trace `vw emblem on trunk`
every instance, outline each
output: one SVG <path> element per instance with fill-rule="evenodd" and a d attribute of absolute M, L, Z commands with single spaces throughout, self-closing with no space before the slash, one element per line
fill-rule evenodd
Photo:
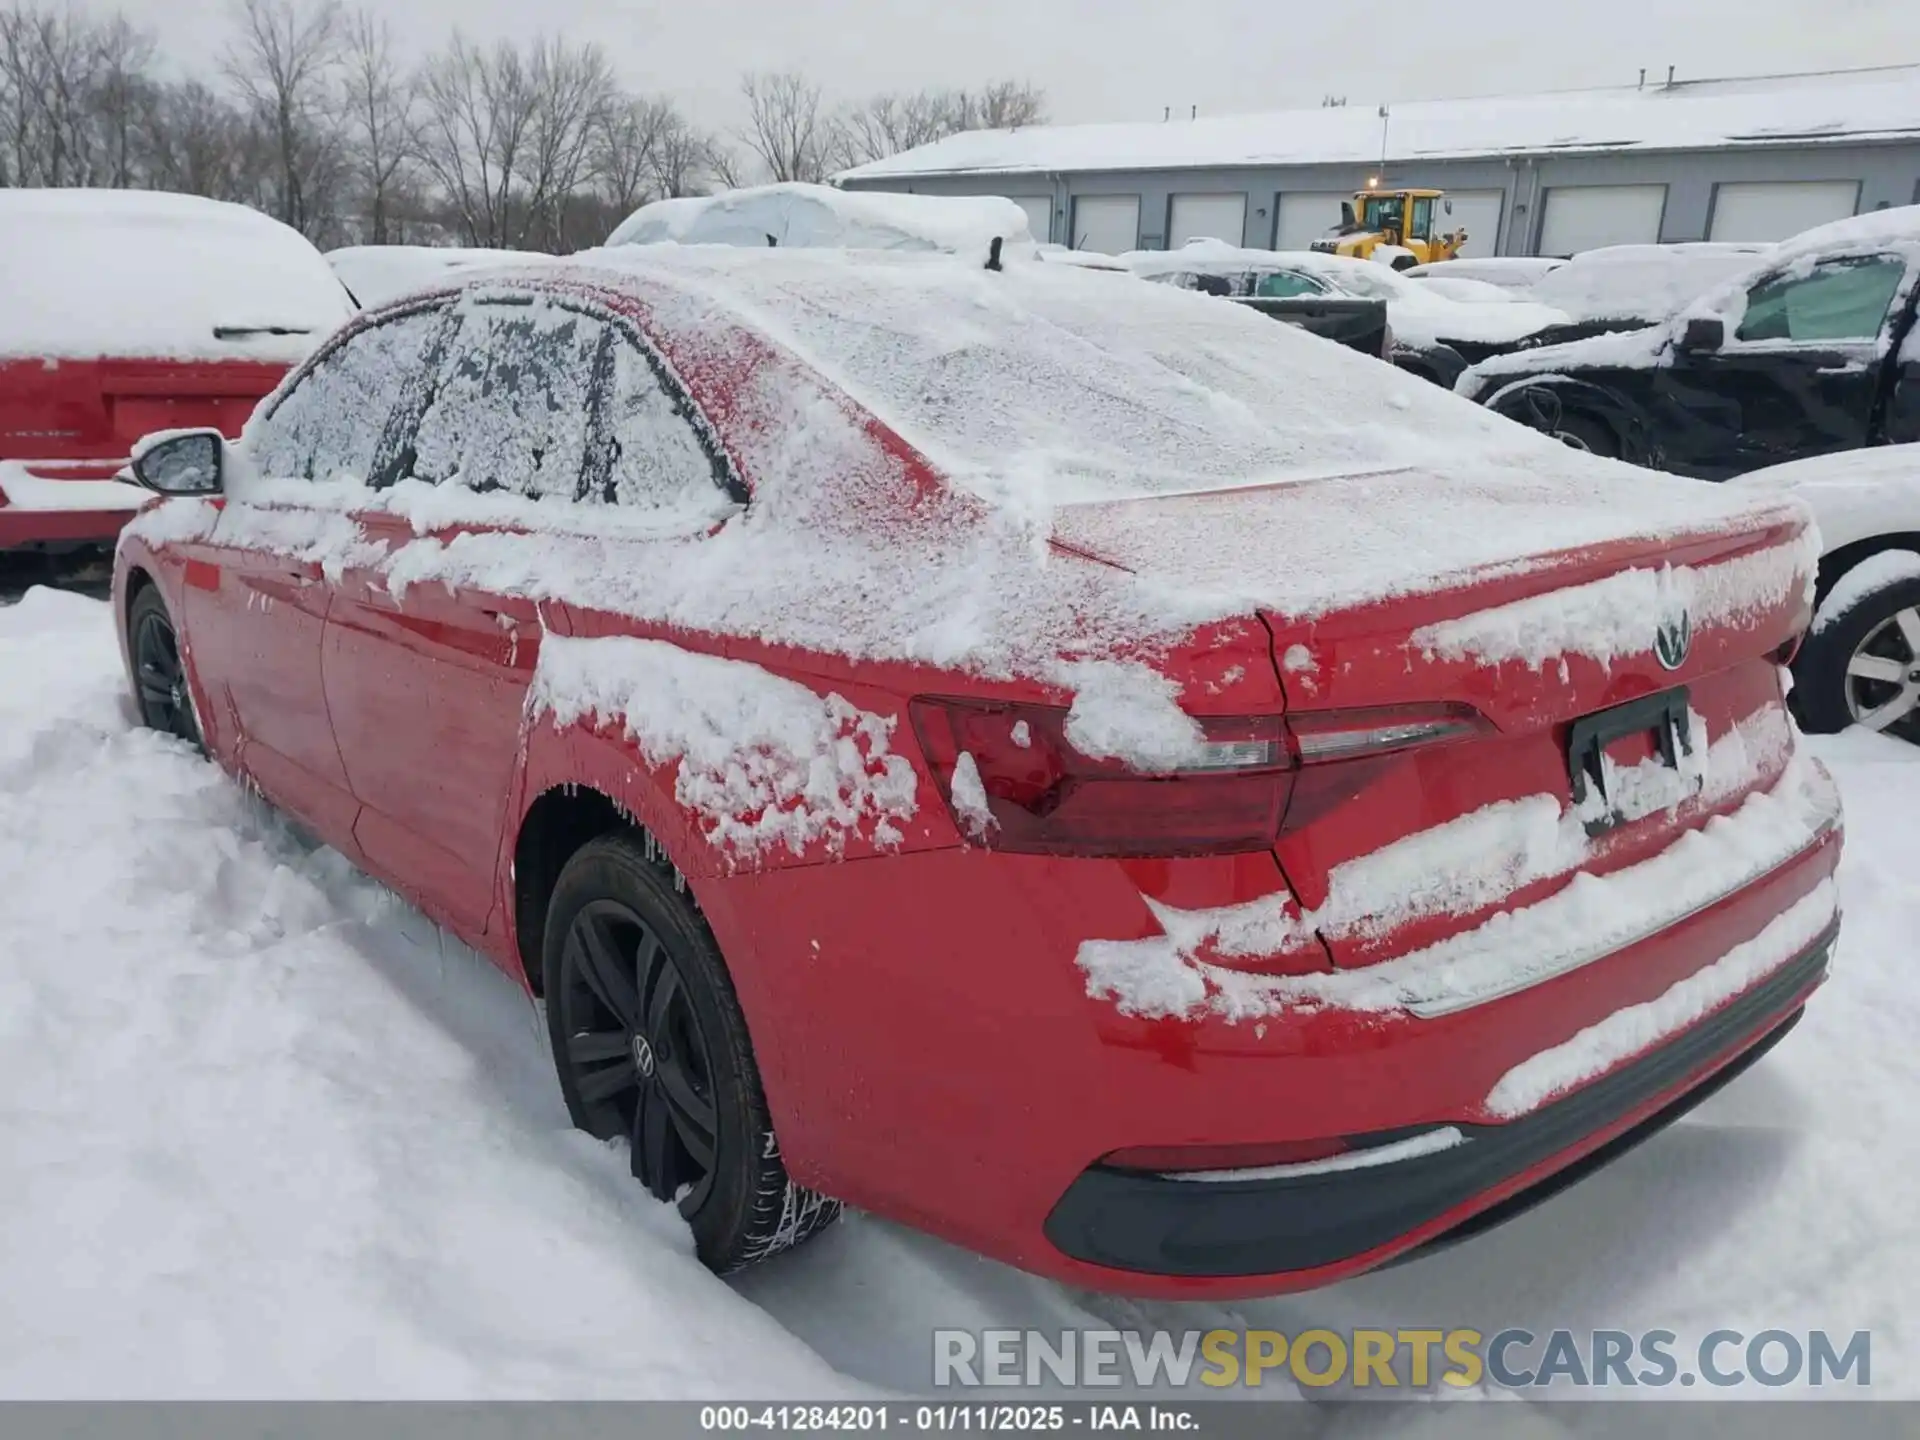
<path fill-rule="evenodd" d="M 1663 668 L 1669 671 L 1677 670 L 1686 662 L 1691 646 L 1691 620 L 1688 612 L 1682 609 L 1677 618 L 1664 621 L 1657 627 L 1654 647 L 1656 656 Z"/>
<path fill-rule="evenodd" d="M 644 1035 L 635 1032 L 632 1038 L 632 1048 L 634 1061 L 638 1073 L 642 1079 L 651 1078 L 656 1064 L 654 1052 L 650 1044 Z"/>

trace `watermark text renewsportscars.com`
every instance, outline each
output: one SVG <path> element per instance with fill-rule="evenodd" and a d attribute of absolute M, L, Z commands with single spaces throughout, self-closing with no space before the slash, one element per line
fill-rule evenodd
<path fill-rule="evenodd" d="M 1384 1391 L 1490 1387 L 1514 1390 L 1561 1388 L 1592 1390 L 1764 1387 L 1867 1387 L 1871 1385 L 1871 1332 L 1719 1329 L 1686 1339 L 1670 1330 L 1531 1330 L 1518 1327 L 1489 1332 L 1465 1328 L 1246 1330 L 935 1330 L 932 1382 L 937 1387 L 1198 1388 L 1198 1393 L 1267 1386 Z"/>

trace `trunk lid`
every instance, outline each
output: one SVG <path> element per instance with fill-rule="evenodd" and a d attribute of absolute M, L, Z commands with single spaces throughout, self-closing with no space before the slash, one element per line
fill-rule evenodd
<path fill-rule="evenodd" d="M 1805 625 L 1817 543 L 1793 506 L 1730 504 L 1709 486 L 1689 487 L 1715 502 L 1684 516 L 1581 496 L 1517 495 L 1404 470 L 1251 490 L 1072 507 L 1057 518 L 1056 542 L 1222 606 L 1242 597 L 1266 622 L 1288 715 L 1453 703 L 1471 708 L 1488 723 L 1480 736 L 1405 752 L 1370 769 L 1351 795 L 1287 829 L 1274 851 L 1300 911 L 1291 931 L 1339 967 L 1366 965 L 1418 950 L 1552 893 L 1581 873 L 1604 873 L 1644 858 L 1780 777 L 1793 746 L 1776 660 Z M 1681 746 L 1668 758 L 1653 707 L 1685 720 Z M 1269 953 L 1221 961 L 1256 969 L 1297 967 L 1301 956 Z M 1577 801 L 1575 774 L 1584 767 L 1593 776 Z"/>

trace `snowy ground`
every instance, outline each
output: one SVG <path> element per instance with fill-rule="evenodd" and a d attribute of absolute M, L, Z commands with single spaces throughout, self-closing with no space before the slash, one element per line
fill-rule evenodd
<path fill-rule="evenodd" d="M 627 1180 L 625 1156 L 570 1132 L 531 1007 L 508 981 L 326 852 L 312 851 L 255 801 L 178 746 L 131 727 L 107 612 L 98 601 L 41 589 L 0 610 L 0 1190 L 0 1396 L 804 1396 L 926 1388 L 932 1328 L 1443 1326 L 1628 1329 L 1873 1331 L 1873 1394 L 1920 1396 L 1920 1132 L 1908 1110 L 1920 1086 L 1920 988 L 1910 971 L 1920 920 L 1920 753 L 1864 733 L 1817 744 L 1848 797 L 1847 928 L 1836 978 L 1775 1055 L 1672 1131 L 1523 1219 L 1457 1250 L 1313 1295 L 1223 1308 L 1133 1304 L 1063 1290 L 884 1223 L 854 1216 L 812 1246 L 727 1285 L 701 1271 L 678 1219 Z M 1369 1429 L 1413 1418 L 1370 1406 Z"/>

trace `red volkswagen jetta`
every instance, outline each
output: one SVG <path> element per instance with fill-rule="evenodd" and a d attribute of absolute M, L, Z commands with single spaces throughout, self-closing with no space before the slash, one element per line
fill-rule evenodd
<path fill-rule="evenodd" d="M 1163 1296 L 1242 1295 L 1322 1284 L 1512 1211 L 1660 1126 L 1777 1041 L 1824 976 L 1836 927 L 1837 797 L 1786 719 L 1780 673 L 1806 621 L 1814 544 L 1794 503 L 1649 475 L 1573 452 L 1355 354 L 1207 298 L 1039 263 L 672 248 L 623 251 L 402 300 L 347 327 L 261 405 L 237 445 L 198 431 L 150 439 L 135 468 L 160 493 L 122 538 L 115 595 L 141 715 L 209 753 L 540 995 L 572 1119 L 599 1137 L 630 1136 L 633 1174 L 686 1217 L 708 1264 L 732 1268 L 801 1241 L 848 1202 L 1076 1285 Z"/>

